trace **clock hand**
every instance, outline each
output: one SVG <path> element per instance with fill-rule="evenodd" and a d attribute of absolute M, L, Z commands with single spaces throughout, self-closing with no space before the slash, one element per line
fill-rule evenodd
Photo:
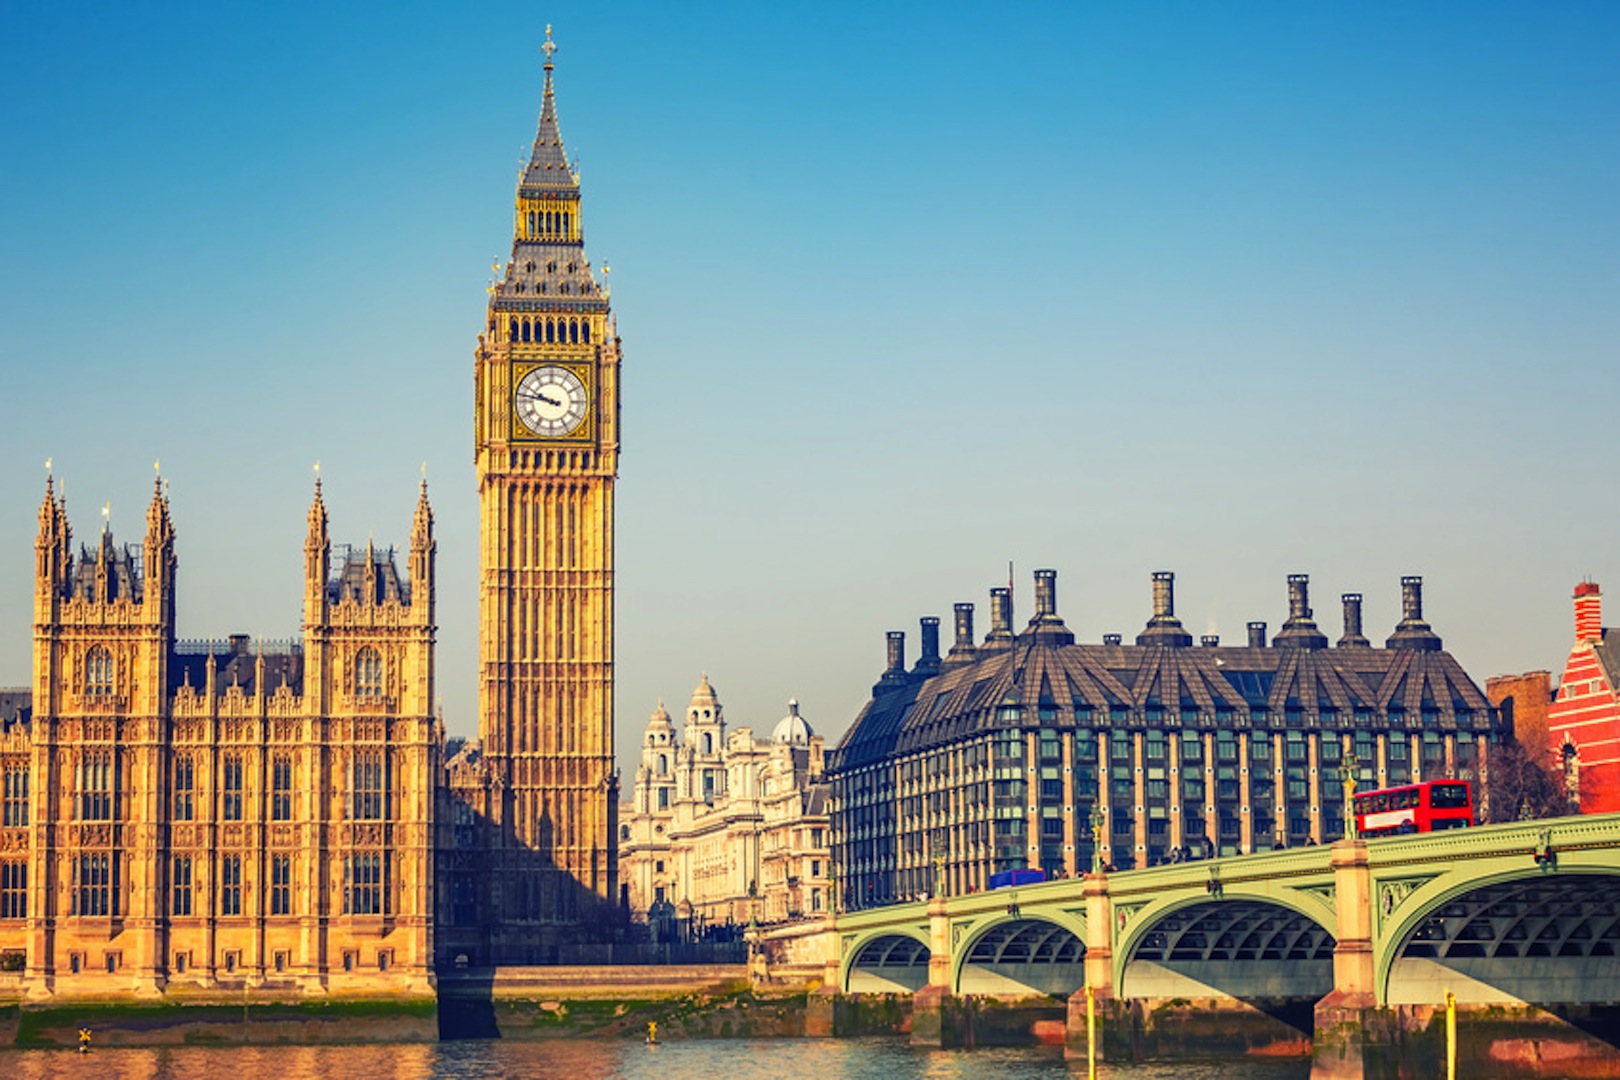
<path fill-rule="evenodd" d="M 563 403 L 540 393 L 520 392 L 520 396 L 534 398 L 546 403 L 555 407 L 561 407 Z"/>

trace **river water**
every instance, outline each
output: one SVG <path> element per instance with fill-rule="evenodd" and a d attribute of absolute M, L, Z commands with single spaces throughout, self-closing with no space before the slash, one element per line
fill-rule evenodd
<path fill-rule="evenodd" d="M 996 1049 L 937 1051 L 912 1049 L 902 1038 L 671 1041 L 652 1048 L 633 1041 L 571 1041 L 537 1042 L 474 1041 L 386 1046 L 177 1047 L 145 1049 L 100 1048 L 86 1055 L 64 1050 L 0 1051 L 4 1080 L 108 1080 L 258 1080 L 347 1080 L 352 1077 L 370 1080 L 480 1080 L 511 1077 L 557 1078 L 561 1080 L 774 1080 L 785 1077 L 850 1078 L 865 1080 L 951 1080 L 986 1077 L 1011 1080 L 1087 1075 L 1085 1062 L 1065 1062 L 1060 1048 Z M 1098 1075 L 1106 1080 L 1305 1080 L 1310 1070 L 1308 1060 L 1244 1060 L 1099 1066 Z"/>

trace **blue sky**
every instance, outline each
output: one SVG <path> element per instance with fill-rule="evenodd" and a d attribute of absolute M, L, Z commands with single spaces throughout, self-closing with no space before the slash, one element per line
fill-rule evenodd
<path fill-rule="evenodd" d="M 1619 10 L 1610 4 L 671 5 L 49 4 L 0 2 L 0 417 L 0 686 L 27 682 L 33 533 L 47 455 L 65 480 L 79 537 L 93 537 L 106 501 L 120 537 L 136 540 L 155 457 L 164 461 L 180 535 L 182 636 L 297 633 L 304 517 L 315 459 L 322 461 L 337 542 L 405 542 L 421 462 L 426 460 L 440 529 L 440 687 L 452 733 L 475 731 L 476 508 L 471 461 L 471 360 L 490 263 L 508 251 L 516 167 L 534 133 L 545 22 L 555 24 L 561 130 L 582 165 L 589 256 L 609 263 L 626 357 L 618 545 L 618 746 L 628 754 L 658 697 L 678 707 L 706 669 L 735 721 L 766 729 L 795 695 L 820 731 L 841 733 L 883 666 L 883 634 L 930 615 L 985 596 L 1015 562 L 1021 621 L 1034 567 L 1058 568 L 1060 610 L 1084 641 L 1140 629 L 1153 570 L 1178 571 L 1178 610 L 1191 631 L 1239 639 L 1247 619 L 1283 620 L 1286 573 L 1310 572 L 1317 618 L 1335 638 L 1339 592 L 1365 592 L 1369 635 L 1382 639 L 1397 617 L 1400 574 L 1425 575 L 1429 618 L 1474 677 L 1560 665 L 1572 636 L 1569 588 L 1587 575 L 1620 592 L 1620 514 L 1606 438 L 1620 385 Z"/>

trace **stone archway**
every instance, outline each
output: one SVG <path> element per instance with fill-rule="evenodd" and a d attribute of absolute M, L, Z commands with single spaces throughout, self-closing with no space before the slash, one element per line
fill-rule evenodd
<path fill-rule="evenodd" d="M 1119 993 L 1130 998 L 1232 998 L 1249 1001 L 1317 1001 L 1333 989 L 1332 957 L 1336 943 L 1330 930 L 1309 916 L 1280 904 L 1260 899 L 1238 898 L 1201 901 L 1159 915 L 1137 938 L 1124 964 Z"/>
<path fill-rule="evenodd" d="M 849 993 L 913 993 L 927 985 L 931 953 L 929 947 L 918 939 L 902 934 L 886 934 L 869 939 L 859 946 L 850 959 L 845 978 L 845 991 Z"/>
<path fill-rule="evenodd" d="M 1519 878 L 1495 881 L 1442 897 L 1410 924 L 1394 949 L 1388 968 L 1385 1001 L 1388 1005 L 1435 1004 L 1451 991 L 1460 1003 L 1524 1003 L 1535 1005 L 1603 1003 L 1615 1000 L 1620 986 L 1620 874 L 1534 871 Z"/>
<path fill-rule="evenodd" d="M 1038 918 L 1019 918 L 994 923 L 968 942 L 957 974 L 957 994 L 1009 996 L 1039 994 L 1065 998 L 1083 986 L 1085 945 L 1075 931 L 1054 922 Z"/>

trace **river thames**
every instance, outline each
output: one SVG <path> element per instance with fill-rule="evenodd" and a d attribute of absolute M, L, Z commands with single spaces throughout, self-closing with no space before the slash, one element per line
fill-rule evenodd
<path fill-rule="evenodd" d="M 965 1051 L 913 1050 L 903 1039 L 854 1039 L 690 1040 L 648 1047 L 633 1041 L 589 1041 L 523 1042 L 481 1041 L 375 1046 L 170 1047 L 143 1049 L 102 1048 L 85 1055 L 61 1049 L 0 1052 L 7 1080 L 104 1080 L 110 1076 L 125 1080 L 254 1080 L 258 1078 L 340 1080 L 358 1076 L 373 1080 L 481 1080 L 511 1077 L 556 1077 L 568 1080 L 765 1080 L 801 1076 L 871 1080 L 948 1080 L 984 1077 L 1012 1080 L 1085 1075 L 1085 1062 L 1065 1062 L 1060 1048 L 980 1049 Z M 1240 1075 L 1245 1080 L 1306 1080 L 1310 1061 L 1237 1059 L 1217 1062 L 1169 1062 L 1099 1066 L 1099 1076 L 1111 1080 L 1213 1080 Z"/>

